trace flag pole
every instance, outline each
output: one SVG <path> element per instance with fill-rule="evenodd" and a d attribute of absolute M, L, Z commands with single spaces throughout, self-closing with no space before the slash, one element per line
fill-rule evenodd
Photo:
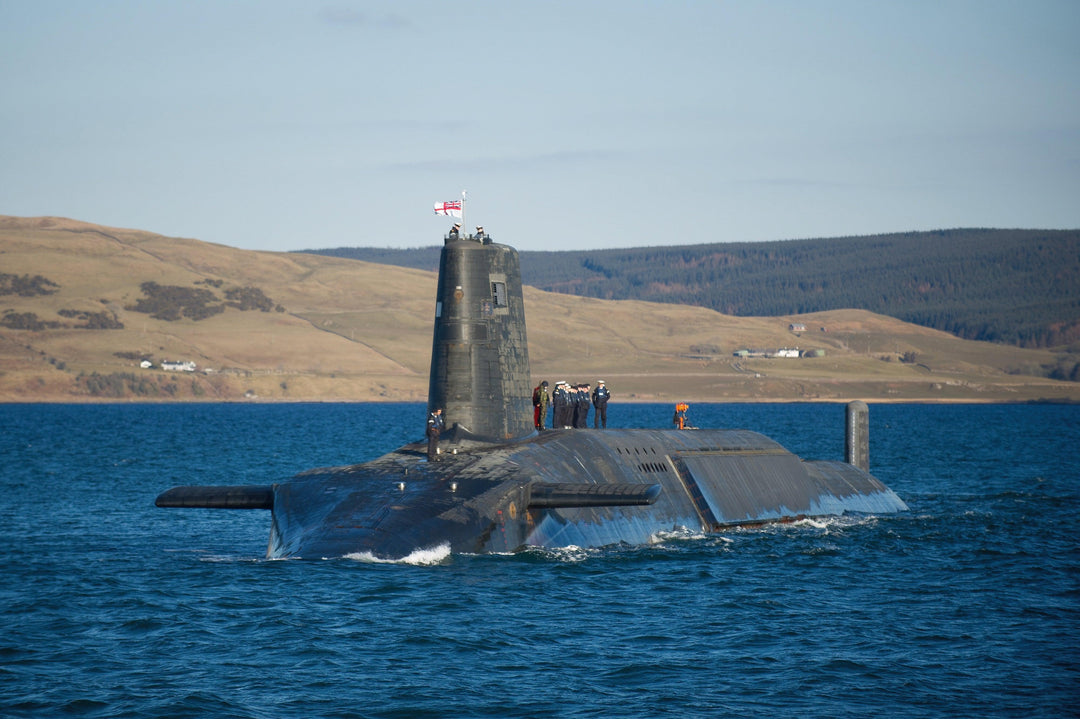
<path fill-rule="evenodd" d="M 468 230 L 468 226 L 466 222 L 465 212 L 466 208 L 466 191 L 463 189 L 461 194 L 462 200 L 461 204 L 462 214 L 462 224 L 464 232 L 461 234 L 467 236 Z"/>

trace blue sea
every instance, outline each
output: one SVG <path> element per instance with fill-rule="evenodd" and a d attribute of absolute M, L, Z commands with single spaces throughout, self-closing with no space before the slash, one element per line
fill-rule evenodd
<path fill-rule="evenodd" d="M 268 511 L 158 510 L 154 496 L 175 484 L 267 484 L 309 468 L 368 460 L 423 435 L 425 411 L 422 404 L 120 404 L 112 405 L 0 405 L 0 608 L 0 716 L 173 717 L 1024 717 L 1080 717 L 1080 407 L 1050 405 L 871 405 L 871 470 L 907 502 L 911 511 L 899 515 L 847 517 L 705 535 L 676 532 L 649 546 L 524 552 L 507 556 L 449 556 L 413 564 L 263 559 L 270 525 Z M 690 420 L 698 427 L 738 427 L 764 432 L 806 458 L 843 459 L 844 406 L 813 404 L 771 405 L 691 405 Z M 671 406 L 611 404 L 609 426 L 668 427 Z"/>

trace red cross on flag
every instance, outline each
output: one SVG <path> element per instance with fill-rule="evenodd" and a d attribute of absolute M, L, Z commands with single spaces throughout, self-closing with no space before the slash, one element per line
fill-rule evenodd
<path fill-rule="evenodd" d="M 435 214 L 450 216 L 458 218 L 462 217 L 462 200 L 454 200 L 456 201 L 439 202 L 434 204 L 434 210 Z"/>

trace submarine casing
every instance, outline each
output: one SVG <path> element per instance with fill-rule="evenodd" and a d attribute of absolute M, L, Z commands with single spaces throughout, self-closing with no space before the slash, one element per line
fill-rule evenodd
<path fill-rule="evenodd" d="M 428 463 L 423 443 L 408 445 L 370 462 L 342 467 L 315 469 L 266 487 L 177 487 L 158 495 L 158 506 L 272 510 L 268 557 L 325 558 L 358 555 L 397 560 L 422 550 L 446 547 L 457 553 L 511 552 L 527 547 L 595 547 L 618 543 L 644 544 L 666 530 L 718 531 L 731 527 L 855 512 L 881 514 L 907 510 L 903 501 L 865 469 L 841 462 L 802 460 L 771 439 L 752 431 L 735 429 L 677 430 L 553 430 L 537 433 L 532 424 L 531 385 L 519 262 L 514 248 L 472 238 L 447 238 L 442 251 L 434 321 L 428 409 L 443 408 L 448 430 L 443 434 L 441 461 Z"/>
<path fill-rule="evenodd" d="M 713 532 L 741 526 L 848 513 L 881 514 L 905 510 L 903 501 L 873 476 L 841 461 L 803 461 L 771 439 L 747 430 L 552 430 L 503 446 L 464 446 L 439 464 L 423 461 L 423 444 L 409 445 L 367 464 L 311 471 L 276 487 L 269 556 L 276 557 L 327 557 L 364 553 L 379 558 L 403 558 L 418 550 L 448 546 L 453 553 L 511 552 L 528 547 L 596 547 L 619 543 L 646 545 L 662 533 L 683 530 Z M 609 498 L 585 498 L 575 506 L 534 505 L 533 493 L 540 489 L 565 486 L 571 477 L 575 487 L 660 488 L 651 501 L 618 505 Z"/>

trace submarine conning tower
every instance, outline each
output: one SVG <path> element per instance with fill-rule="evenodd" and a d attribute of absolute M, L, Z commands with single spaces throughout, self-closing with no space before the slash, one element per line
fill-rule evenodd
<path fill-rule="evenodd" d="M 519 258 L 515 248 L 491 242 L 488 236 L 479 237 L 447 237 L 441 253 L 435 313 L 427 411 L 442 407 L 448 435 L 455 439 L 501 442 L 520 439 L 533 433 L 529 360 Z"/>

